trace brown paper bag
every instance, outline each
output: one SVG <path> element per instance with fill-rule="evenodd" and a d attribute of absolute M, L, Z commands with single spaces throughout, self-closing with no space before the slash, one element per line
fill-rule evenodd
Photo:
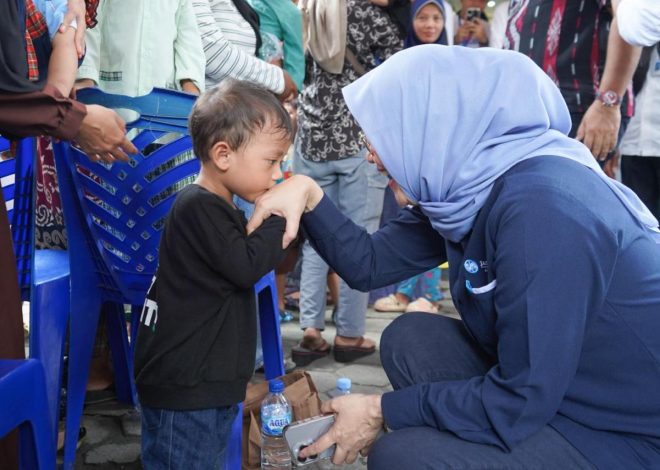
<path fill-rule="evenodd" d="M 260 404 L 268 393 L 268 383 L 264 382 L 251 387 L 247 391 L 243 407 L 242 461 L 242 470 L 260 469 L 261 437 Z M 293 420 L 296 421 L 321 414 L 320 409 L 321 402 L 316 388 L 308 372 L 297 370 L 280 378 L 285 384 L 284 394 L 292 408 Z"/>

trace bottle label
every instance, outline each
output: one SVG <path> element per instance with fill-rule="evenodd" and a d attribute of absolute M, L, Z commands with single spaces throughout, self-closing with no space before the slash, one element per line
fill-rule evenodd
<path fill-rule="evenodd" d="M 261 414 L 262 424 L 262 433 L 273 436 L 280 436 L 285 426 L 291 423 L 292 419 L 291 411 L 288 407 L 277 404 L 262 406 Z"/>

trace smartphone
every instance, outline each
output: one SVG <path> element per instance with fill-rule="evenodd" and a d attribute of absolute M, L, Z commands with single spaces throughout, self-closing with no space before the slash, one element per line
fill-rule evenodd
<path fill-rule="evenodd" d="M 304 459 L 299 457 L 300 451 L 314 442 L 328 431 L 334 423 L 334 414 L 317 416 L 292 423 L 284 428 L 283 434 L 289 448 L 292 458 L 292 464 L 295 466 L 303 466 L 308 465 L 323 459 L 328 459 L 332 457 L 335 449 L 334 445 L 319 454 L 310 456 Z"/>
<path fill-rule="evenodd" d="M 481 19 L 482 15 L 482 12 L 480 8 L 467 8 L 466 13 L 466 20 L 469 21 L 473 21 Z"/>

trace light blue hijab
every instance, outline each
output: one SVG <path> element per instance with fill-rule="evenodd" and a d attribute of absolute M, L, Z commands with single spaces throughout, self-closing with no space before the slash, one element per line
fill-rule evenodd
<path fill-rule="evenodd" d="M 570 115 L 559 90 L 546 74 L 527 57 L 517 52 L 485 48 L 475 49 L 431 44 L 414 47 L 397 53 L 378 67 L 343 89 L 345 101 L 391 176 L 429 218 L 435 230 L 448 240 L 458 242 L 469 232 L 496 179 L 517 163 L 536 156 L 560 156 L 576 161 L 590 168 L 603 179 L 631 213 L 645 227 L 657 231 L 658 222 L 631 190 L 606 176 L 584 144 L 566 136 L 571 127 Z"/>

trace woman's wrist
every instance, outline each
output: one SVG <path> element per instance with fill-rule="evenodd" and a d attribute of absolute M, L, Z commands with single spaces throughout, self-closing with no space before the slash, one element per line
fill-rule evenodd
<path fill-rule="evenodd" d="M 382 426 L 384 420 L 381 405 L 381 395 L 370 395 L 370 402 L 368 408 L 368 412 L 370 419 L 374 420 L 375 424 L 379 427 Z"/>

